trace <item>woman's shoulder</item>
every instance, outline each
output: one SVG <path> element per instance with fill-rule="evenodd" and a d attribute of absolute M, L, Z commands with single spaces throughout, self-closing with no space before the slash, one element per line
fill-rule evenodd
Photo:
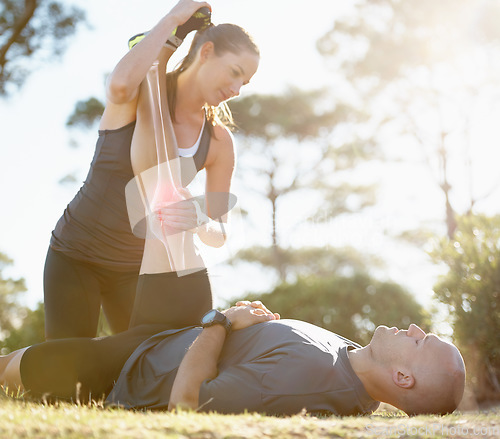
<path fill-rule="evenodd" d="M 212 141 L 218 148 L 227 151 L 229 150 L 234 151 L 234 139 L 233 135 L 229 129 L 225 126 L 216 124 L 213 128 L 213 132 Z"/>
<path fill-rule="evenodd" d="M 213 128 L 213 132 L 210 143 L 207 159 L 205 165 L 207 169 L 214 166 L 219 167 L 227 167 L 231 168 L 234 166 L 235 158 L 235 151 L 233 135 L 231 133 L 225 126 L 215 125 Z"/>

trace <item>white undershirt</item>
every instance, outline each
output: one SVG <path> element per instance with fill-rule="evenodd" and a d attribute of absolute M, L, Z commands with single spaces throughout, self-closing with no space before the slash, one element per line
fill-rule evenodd
<path fill-rule="evenodd" d="M 179 156 L 184 157 L 193 157 L 196 153 L 199 147 L 204 129 L 206 119 L 204 116 L 203 121 L 203 122 L 199 136 L 194 145 L 188 148 L 178 148 L 179 154 Z"/>

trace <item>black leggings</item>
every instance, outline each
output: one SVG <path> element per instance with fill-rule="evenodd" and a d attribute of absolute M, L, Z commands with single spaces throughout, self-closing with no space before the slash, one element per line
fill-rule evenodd
<path fill-rule="evenodd" d="M 46 259 L 44 273 L 45 334 L 47 339 L 55 339 L 77 337 L 96 337 L 101 305 L 105 316 L 113 333 L 121 332 L 128 328 L 135 298 L 137 282 L 139 274 L 137 270 L 126 272 L 113 271 L 94 264 L 76 260 L 60 252 L 49 248 Z"/>
<path fill-rule="evenodd" d="M 203 314 L 212 308 L 212 303 L 207 271 L 180 277 L 173 277 L 171 273 L 141 275 L 138 298 L 142 298 L 139 304 L 139 311 L 154 311 L 156 307 L 159 311 L 142 322 L 136 321 L 137 325 L 124 332 L 107 337 L 93 338 L 72 338 L 49 341 L 32 346 L 25 351 L 20 364 L 21 378 L 24 387 L 33 398 L 61 399 L 85 402 L 91 399 L 97 400 L 108 395 L 124 364 L 139 344 L 154 334 L 167 329 L 175 329 L 198 324 Z M 155 298 L 158 291 L 162 293 L 160 302 L 148 301 Z"/>
<path fill-rule="evenodd" d="M 44 399 L 51 402 L 59 399 L 77 402 L 85 403 L 91 400 L 98 401 L 105 398 L 112 389 L 114 383 L 127 359 L 140 344 L 156 332 L 160 332 L 166 328 L 160 327 L 142 326 L 110 336 L 97 338 L 69 338 L 57 340 L 51 340 L 29 347 L 23 354 L 20 365 L 21 380 L 29 398 L 37 400 Z"/>

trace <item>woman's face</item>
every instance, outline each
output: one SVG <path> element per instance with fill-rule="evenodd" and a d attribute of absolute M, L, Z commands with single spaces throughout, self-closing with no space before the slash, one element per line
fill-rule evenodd
<path fill-rule="evenodd" d="M 225 101 L 239 95 L 242 86 L 248 84 L 250 80 L 257 70 L 259 62 L 259 56 L 247 50 L 243 50 L 237 54 L 230 52 L 226 52 L 219 56 L 214 52 L 213 45 L 208 45 L 208 47 L 202 48 L 202 52 L 200 53 L 202 64 L 199 71 L 201 84 L 201 89 L 206 103 L 212 106 L 216 106 Z"/>

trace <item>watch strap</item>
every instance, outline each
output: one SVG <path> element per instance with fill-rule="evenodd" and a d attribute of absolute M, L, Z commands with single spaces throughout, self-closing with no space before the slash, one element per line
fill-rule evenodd
<path fill-rule="evenodd" d="M 207 312 L 203 318 L 202 316 L 201 326 L 204 328 L 219 324 L 225 328 L 227 334 L 231 333 L 231 322 L 224 314 L 217 310 L 212 310 L 208 312 Z M 210 313 L 214 313 L 214 316 L 208 321 L 204 321 L 205 316 Z"/>

